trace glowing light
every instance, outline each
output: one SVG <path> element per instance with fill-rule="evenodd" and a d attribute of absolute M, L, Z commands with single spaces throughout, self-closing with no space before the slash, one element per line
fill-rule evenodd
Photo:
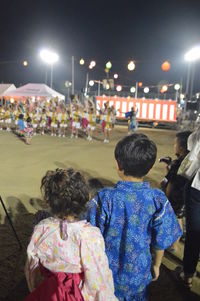
<path fill-rule="evenodd" d="M 162 71 L 167 72 L 170 70 L 171 66 L 171 64 L 167 61 L 163 62 L 163 64 L 161 66 Z"/>
<path fill-rule="evenodd" d="M 13 103 L 14 103 L 14 98 L 10 98 L 10 102 Z"/>
<path fill-rule="evenodd" d="M 186 53 L 184 57 L 186 61 L 190 62 L 200 59 L 200 46 L 198 46 L 191 49 L 191 50 Z"/>
<path fill-rule="evenodd" d="M 168 86 L 167 85 L 163 85 L 161 89 L 161 93 L 163 93 L 167 91 L 168 90 Z"/>
<path fill-rule="evenodd" d="M 89 84 L 91 87 L 94 86 L 94 82 L 95 81 L 91 80 L 90 79 Z"/>
<path fill-rule="evenodd" d="M 131 87 L 130 90 L 131 93 L 135 93 L 136 89 L 135 87 Z"/>
<path fill-rule="evenodd" d="M 118 78 L 118 74 L 114 74 L 114 78 L 117 79 Z"/>
<path fill-rule="evenodd" d="M 129 71 L 134 71 L 135 69 L 135 63 L 132 61 L 129 62 L 127 67 Z"/>
<path fill-rule="evenodd" d="M 140 88 L 144 85 L 143 84 L 142 82 L 139 82 L 138 85 Z"/>
<path fill-rule="evenodd" d="M 71 88 L 72 83 L 70 81 L 66 81 L 65 83 L 65 87 L 69 88 L 70 86 Z"/>
<path fill-rule="evenodd" d="M 180 99 L 182 99 L 183 100 L 185 96 L 184 94 L 180 94 Z"/>
<path fill-rule="evenodd" d="M 91 60 L 90 65 L 93 69 L 96 65 L 96 62 L 95 61 L 92 61 Z"/>
<path fill-rule="evenodd" d="M 122 91 L 122 86 L 120 85 L 119 84 L 116 88 L 116 89 L 118 92 Z"/>
<path fill-rule="evenodd" d="M 106 68 L 109 69 L 113 68 L 112 67 L 112 64 L 109 60 L 106 64 Z"/>
<path fill-rule="evenodd" d="M 110 86 L 107 82 L 106 86 L 106 90 L 109 90 L 110 88 Z"/>
<path fill-rule="evenodd" d="M 45 49 L 41 51 L 40 54 L 41 59 L 46 63 L 51 65 L 55 63 L 59 60 L 59 58 L 58 54 L 54 52 L 47 49 Z"/>
<path fill-rule="evenodd" d="M 180 84 L 175 84 L 174 87 L 174 88 L 177 92 L 180 88 Z"/>
<path fill-rule="evenodd" d="M 85 63 L 84 59 L 82 57 L 79 62 L 80 65 L 84 65 Z"/>
<path fill-rule="evenodd" d="M 144 88 L 144 92 L 145 94 L 149 93 L 149 88 L 147 87 Z"/>
<path fill-rule="evenodd" d="M 90 64 L 89 67 L 89 69 L 92 69 L 93 68 Z"/>
<path fill-rule="evenodd" d="M 28 66 L 28 62 L 26 61 L 23 62 L 24 67 L 27 67 Z"/>
<path fill-rule="evenodd" d="M 109 69 L 107 68 L 105 68 L 105 72 L 108 73 L 109 73 Z"/>

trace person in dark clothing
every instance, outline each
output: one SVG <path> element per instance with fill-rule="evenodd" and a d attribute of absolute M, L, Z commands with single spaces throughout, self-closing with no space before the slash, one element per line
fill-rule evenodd
<path fill-rule="evenodd" d="M 174 149 L 177 159 L 170 162 L 167 166 L 168 172 L 164 179 L 162 180 L 161 185 L 162 190 L 164 191 L 171 204 L 178 219 L 179 225 L 183 231 L 183 218 L 185 214 L 184 195 L 184 188 L 188 180 L 182 176 L 177 174 L 179 168 L 183 160 L 188 153 L 187 146 L 187 140 L 191 133 L 190 131 L 183 131 L 185 132 L 180 132 L 176 134 L 174 145 Z M 173 246 L 174 251 L 176 251 L 178 246 L 178 240 Z M 162 158 L 160 161 L 164 161 Z"/>

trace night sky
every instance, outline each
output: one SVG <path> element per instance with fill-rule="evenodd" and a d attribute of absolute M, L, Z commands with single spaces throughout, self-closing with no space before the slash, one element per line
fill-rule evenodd
<path fill-rule="evenodd" d="M 180 82 L 181 78 L 185 84 L 186 79 L 186 64 L 184 60 L 184 53 L 192 47 L 200 43 L 200 1 L 186 0 L 163 1 L 139 0 L 121 1 L 73 0 L 69 1 L 59 0 L 55 1 L 35 0 L 0 0 L 0 31 L 1 35 L 0 58 L 0 82 L 7 82 L 14 83 L 18 86 L 29 82 L 45 82 L 46 65 L 39 59 L 39 49 L 49 46 L 57 52 L 61 58 L 54 68 L 54 87 L 60 91 L 66 93 L 64 82 L 71 79 L 71 56 L 75 56 L 75 90 L 84 87 L 88 64 L 82 67 L 78 63 L 81 56 L 88 62 L 92 59 L 96 60 L 98 66 L 88 74 L 91 79 L 105 79 L 105 62 L 110 59 L 112 63 L 111 75 L 116 72 L 121 77 L 115 82 L 124 85 L 131 85 L 140 80 L 146 85 L 156 85 L 162 80 L 169 82 Z M 200 91 L 200 63 L 196 63 L 195 89 Z M 169 60 L 171 64 L 171 70 L 167 73 L 162 72 L 160 67 L 163 60 Z M 136 70 L 131 74 L 127 69 L 127 63 L 131 58 L 136 62 Z M 25 68 L 22 64 L 23 60 L 27 60 L 30 64 Z"/>

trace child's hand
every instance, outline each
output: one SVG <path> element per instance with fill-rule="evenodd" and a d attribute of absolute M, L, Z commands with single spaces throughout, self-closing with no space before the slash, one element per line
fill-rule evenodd
<path fill-rule="evenodd" d="M 160 272 L 160 267 L 158 267 L 155 265 L 153 265 L 152 270 L 152 281 L 156 281 L 158 279 Z"/>

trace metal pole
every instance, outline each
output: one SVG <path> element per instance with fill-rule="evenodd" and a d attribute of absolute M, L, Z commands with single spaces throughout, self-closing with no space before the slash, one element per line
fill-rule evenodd
<path fill-rule="evenodd" d="M 72 95 L 74 95 L 74 56 L 72 56 Z"/>
<path fill-rule="evenodd" d="M 86 83 L 85 92 L 85 96 L 87 96 L 88 90 L 89 74 L 88 72 L 86 75 Z"/>
<path fill-rule="evenodd" d="M 51 77 L 50 86 L 52 89 L 53 83 L 53 64 L 51 64 Z"/>
<path fill-rule="evenodd" d="M 136 88 L 135 93 L 135 99 L 137 99 L 138 93 L 138 82 L 136 82 L 135 90 Z"/>
<path fill-rule="evenodd" d="M 98 82 L 98 96 L 100 96 L 100 79 Z"/>
<path fill-rule="evenodd" d="M 193 62 L 192 69 L 191 80 L 190 95 L 190 101 L 192 99 L 193 93 L 194 80 L 195 76 L 195 65 Z"/>
<path fill-rule="evenodd" d="M 192 64 L 188 63 L 187 77 L 186 84 L 186 92 L 185 90 L 186 98 L 187 98 L 189 91 L 190 77 L 191 69 L 191 65 Z"/>

